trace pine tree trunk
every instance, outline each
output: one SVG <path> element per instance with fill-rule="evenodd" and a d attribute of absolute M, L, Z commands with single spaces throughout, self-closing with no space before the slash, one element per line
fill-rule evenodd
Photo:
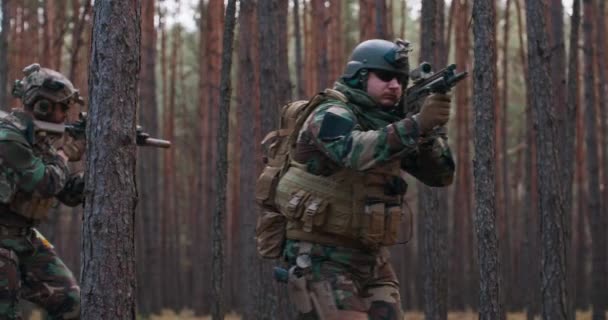
<path fill-rule="evenodd" d="M 532 86 L 528 89 L 534 92 L 531 102 L 533 112 L 534 124 L 537 129 L 536 142 L 538 146 L 538 158 L 545 160 L 537 163 L 539 178 L 538 189 L 540 197 L 541 253 L 541 284 L 542 314 L 544 319 L 567 319 L 568 313 L 568 300 L 566 288 L 566 232 L 564 223 L 565 217 L 563 202 L 563 188 L 558 166 L 561 161 L 559 148 L 560 134 L 559 108 L 552 99 L 559 87 L 549 75 L 551 61 L 544 57 L 549 50 L 543 14 L 549 8 L 543 7 L 540 3 L 528 1 L 526 5 L 528 41 L 529 82 Z M 560 38 L 553 39 L 559 43 Z M 563 33 L 561 38 L 563 44 Z M 565 68 L 560 71 L 564 72 Z"/>
<path fill-rule="evenodd" d="M 293 0 L 293 20 L 294 25 L 293 27 L 295 47 L 295 62 L 296 84 L 297 90 L 296 99 L 303 99 L 305 95 L 304 72 L 304 67 L 302 53 L 303 49 L 302 46 L 301 23 L 300 24 L 301 19 L 299 11 L 300 6 L 299 4 L 300 0 Z"/>
<path fill-rule="evenodd" d="M 135 299 L 136 293 L 134 230 L 134 218 L 137 196 L 135 185 L 136 154 L 135 132 L 140 46 L 140 1 L 99 1 L 95 3 L 90 75 L 90 116 L 87 131 L 86 199 L 83 228 L 82 261 L 82 303 L 81 318 L 86 319 L 134 319 L 136 315 Z"/>
<path fill-rule="evenodd" d="M 238 70 L 241 75 L 238 79 L 238 111 L 240 135 L 242 143 L 240 158 L 242 164 L 240 182 L 240 205 L 241 209 L 239 222 L 240 226 L 239 241 L 239 259 L 244 263 L 239 263 L 238 270 L 239 278 L 233 280 L 238 283 L 236 287 L 239 291 L 238 302 L 239 310 L 245 319 L 254 319 L 255 302 L 253 298 L 258 290 L 252 285 L 257 275 L 251 271 L 260 263 L 253 240 L 257 212 L 253 206 L 255 191 L 256 176 L 260 152 L 258 143 L 260 134 L 256 129 L 256 124 L 260 121 L 259 112 L 259 80 L 257 46 L 257 41 L 246 32 L 239 32 L 238 51 Z M 239 30 L 248 30 L 257 35 L 256 12 L 254 0 L 240 0 Z"/>
<path fill-rule="evenodd" d="M 473 6 L 473 22 L 475 65 L 473 74 L 475 99 L 474 104 L 475 115 L 474 128 L 474 143 L 475 149 L 474 170 L 476 206 L 474 219 L 478 249 L 478 258 L 480 277 L 480 289 L 479 316 L 480 320 L 501 319 L 504 314 L 500 298 L 500 267 L 496 226 L 495 181 L 494 156 L 496 147 L 494 137 L 494 130 L 495 120 L 494 107 L 496 99 L 496 59 L 495 4 L 489 1 L 481 0 L 475 0 Z"/>
<path fill-rule="evenodd" d="M 472 190 L 471 182 L 470 153 L 469 146 L 470 142 L 469 127 L 470 79 L 466 79 L 455 88 L 456 126 L 456 176 L 453 197 L 452 239 L 450 266 L 450 274 L 455 275 L 459 274 L 463 276 L 450 277 L 450 306 L 462 311 L 467 306 L 473 306 L 477 304 L 472 296 L 474 279 L 472 267 L 475 265 L 471 259 L 473 257 L 471 231 L 471 219 L 472 213 L 471 196 Z M 470 15 L 468 0 L 453 2 L 455 17 L 455 57 L 457 66 L 461 69 L 469 69 L 470 59 L 469 55 L 470 47 L 469 31 L 467 25 Z"/>
<path fill-rule="evenodd" d="M 376 23 L 375 19 L 376 17 L 375 10 L 375 0 L 359 0 L 359 41 L 362 41 L 374 38 L 376 37 L 375 30 Z"/>
<path fill-rule="evenodd" d="M 226 184 L 228 172 L 227 161 L 228 139 L 228 116 L 230 112 L 231 84 L 232 51 L 236 16 L 236 0 L 230 0 L 227 4 L 223 36 L 221 67 L 221 71 L 219 117 L 219 121 L 217 135 L 218 156 L 216 185 L 216 207 L 213 213 L 212 252 L 212 291 L 214 299 L 212 306 L 212 320 L 219 320 L 224 318 L 224 244 L 224 218 L 226 210 Z"/>
<path fill-rule="evenodd" d="M 600 190 L 599 167 L 598 134 L 596 105 L 597 101 L 595 92 L 594 73 L 596 66 L 594 62 L 594 55 L 597 43 L 593 32 L 599 32 L 594 24 L 594 14 L 596 7 L 593 0 L 583 0 L 584 16 L 583 25 L 585 56 L 584 60 L 585 88 L 585 124 L 586 134 L 585 139 L 587 150 L 587 178 L 588 188 L 587 207 L 591 232 L 592 245 L 591 249 L 592 255 L 591 278 L 591 302 L 593 307 L 592 320 L 605 319 L 606 304 L 608 299 L 606 290 L 608 286 L 606 276 L 607 251 L 606 246 L 606 234 L 600 200 L 601 195 Z"/>
<path fill-rule="evenodd" d="M 86 81 L 82 76 L 82 65 L 89 66 L 85 63 L 88 59 L 84 53 L 83 55 L 81 49 L 84 48 L 87 42 L 84 38 L 87 38 L 89 26 L 87 22 L 92 10 L 92 5 L 90 0 L 84 0 L 82 7 L 78 1 L 73 1 L 73 17 L 72 21 L 73 25 L 72 35 L 72 46 L 70 54 L 70 65 L 69 78 L 76 87 L 80 89 L 82 93 L 86 92 L 84 88 Z M 81 8 L 83 12 L 80 14 Z"/>
<path fill-rule="evenodd" d="M 8 40 L 10 29 L 10 19 L 9 0 L 1 0 L 1 16 L 2 16 L 0 28 L 1 28 L 0 35 L 0 110 L 8 111 L 7 93 L 10 89 L 8 87 Z"/>
<path fill-rule="evenodd" d="M 139 288 L 138 293 L 139 309 L 142 314 L 159 313 L 161 304 L 161 257 L 161 251 L 159 237 L 161 221 L 159 208 L 160 204 L 158 191 L 161 186 L 158 178 L 160 174 L 158 150 L 147 148 L 138 148 L 138 182 L 140 198 L 136 218 L 137 231 L 138 277 Z M 158 117 L 156 93 L 156 31 L 154 26 L 155 8 L 154 1 L 143 1 L 142 6 L 142 46 L 139 101 L 139 124 L 153 137 L 158 137 Z M 76 57 L 78 53 L 78 47 L 72 52 L 72 57 Z M 73 31 L 80 37 L 80 32 Z M 80 39 L 74 42 L 81 43 Z M 79 23 L 85 19 L 81 18 Z"/>
<path fill-rule="evenodd" d="M 260 68 L 259 89 L 260 97 L 265 97 L 260 109 L 261 123 L 260 128 L 263 135 L 275 129 L 278 124 L 279 109 L 281 105 L 279 99 L 277 88 L 273 86 L 279 80 L 278 73 L 284 70 L 279 70 L 276 60 L 279 50 L 279 43 L 276 36 L 279 31 L 275 29 L 278 26 L 277 17 L 279 7 L 278 0 L 258 0 L 257 7 L 257 13 L 259 53 L 259 64 Z M 256 265 L 257 269 L 256 278 L 253 283 L 256 294 L 250 299 L 255 299 L 255 311 L 253 315 L 248 315 L 256 319 L 264 320 L 269 319 L 278 319 L 283 318 L 278 313 L 278 305 L 279 299 L 276 294 L 276 284 L 273 279 L 269 276 L 272 264 L 266 261 L 260 261 Z"/>
<path fill-rule="evenodd" d="M 580 95 L 579 74 L 579 56 L 580 12 L 580 0 L 574 0 L 572 10 L 570 37 L 570 49 L 568 61 L 567 94 L 566 118 L 565 131 L 564 154 L 565 158 L 564 163 L 568 165 L 564 171 L 566 174 L 564 179 L 565 211 L 568 217 L 566 220 L 568 225 L 567 231 L 570 235 L 568 251 L 568 282 L 567 287 L 570 297 L 576 297 L 569 300 L 569 312 L 568 319 L 572 320 L 575 319 L 576 310 L 575 301 L 577 296 L 576 271 L 577 265 L 584 265 L 584 259 L 577 259 L 578 252 L 571 250 L 577 248 L 575 239 L 582 237 L 582 233 L 574 235 L 573 228 L 582 217 L 574 211 L 575 206 L 573 204 L 573 186 L 575 167 L 579 165 L 575 160 L 575 140 L 578 134 L 576 131 L 580 107 L 578 101 Z M 578 197 L 584 196 L 579 193 Z"/>
<path fill-rule="evenodd" d="M 445 189 L 434 188 L 428 187 L 419 182 L 418 186 L 419 194 L 419 212 L 424 222 L 424 229 L 419 229 L 423 233 L 424 243 L 423 248 L 425 271 L 425 318 L 430 319 L 447 319 L 447 299 L 448 295 L 446 238 L 447 234 L 447 208 L 443 203 L 447 199 Z M 439 27 L 443 24 L 443 14 L 439 15 L 438 11 L 442 13 L 440 1 L 432 0 L 422 2 L 421 21 L 421 38 L 425 39 L 421 44 L 420 56 L 422 61 L 429 58 L 431 64 L 435 66 L 441 65 L 444 45 L 443 29 Z"/>
<path fill-rule="evenodd" d="M 313 54 L 316 56 L 316 65 L 312 66 L 316 69 L 316 83 L 313 90 L 317 91 L 322 90 L 328 86 L 330 80 L 328 76 L 329 63 L 328 58 L 328 39 L 329 35 L 326 21 L 328 13 L 324 0 L 311 0 L 312 14 L 313 19 L 312 21 L 314 48 Z"/>

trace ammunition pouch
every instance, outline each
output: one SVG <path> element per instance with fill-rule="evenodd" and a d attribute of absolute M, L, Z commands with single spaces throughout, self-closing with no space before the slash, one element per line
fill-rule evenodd
<path fill-rule="evenodd" d="M 402 194 L 395 194 L 391 184 L 399 178 L 399 163 L 396 161 L 383 167 L 363 172 L 358 172 L 348 169 L 344 169 L 328 177 L 314 175 L 306 171 L 301 164 L 293 162 L 278 184 L 275 200 L 278 209 L 287 219 L 287 238 L 359 249 L 376 249 L 382 246 L 397 244 L 398 233 L 403 214 L 401 208 Z M 400 191 L 405 192 L 406 187 L 401 187 Z"/>
<path fill-rule="evenodd" d="M 282 254 L 285 241 L 285 231 L 286 220 L 285 216 L 278 212 L 271 210 L 264 209 L 258 217 L 256 227 L 256 243 L 258 252 L 263 258 L 274 259 L 279 258 Z"/>
<path fill-rule="evenodd" d="M 44 220 L 48 215 L 50 209 L 56 201 L 53 197 L 45 198 L 39 196 L 36 192 L 32 193 L 17 192 L 13 200 L 10 202 L 9 207 L 11 211 L 30 220 L 35 221 Z"/>

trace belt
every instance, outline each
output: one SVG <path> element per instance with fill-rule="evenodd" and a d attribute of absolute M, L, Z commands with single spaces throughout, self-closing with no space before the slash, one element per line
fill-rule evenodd
<path fill-rule="evenodd" d="M 348 248 L 366 251 L 371 250 L 359 242 L 359 241 L 341 236 L 329 234 L 313 233 L 306 232 L 301 230 L 292 230 L 286 230 L 286 239 L 305 241 L 313 243 L 318 243 L 324 245 L 343 247 Z"/>

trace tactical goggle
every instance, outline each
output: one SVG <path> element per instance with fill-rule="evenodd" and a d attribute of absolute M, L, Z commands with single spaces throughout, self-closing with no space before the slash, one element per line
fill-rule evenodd
<path fill-rule="evenodd" d="M 402 85 L 406 83 L 408 78 L 407 75 L 400 73 L 383 70 L 377 69 L 373 70 L 369 70 L 372 72 L 376 75 L 376 77 L 383 81 L 384 82 L 389 82 L 395 79 Z"/>

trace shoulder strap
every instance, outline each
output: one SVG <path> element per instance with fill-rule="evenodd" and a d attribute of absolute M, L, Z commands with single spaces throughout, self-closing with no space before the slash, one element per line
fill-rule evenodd
<path fill-rule="evenodd" d="M 305 122 L 310 115 L 316 108 L 322 104 L 331 100 L 336 100 L 342 103 L 346 104 L 348 100 L 346 96 L 340 92 L 336 90 L 328 88 L 314 96 L 309 102 L 305 108 L 302 114 L 298 116 L 294 129 L 291 134 L 289 144 L 290 146 L 294 146 L 298 135 Z"/>

